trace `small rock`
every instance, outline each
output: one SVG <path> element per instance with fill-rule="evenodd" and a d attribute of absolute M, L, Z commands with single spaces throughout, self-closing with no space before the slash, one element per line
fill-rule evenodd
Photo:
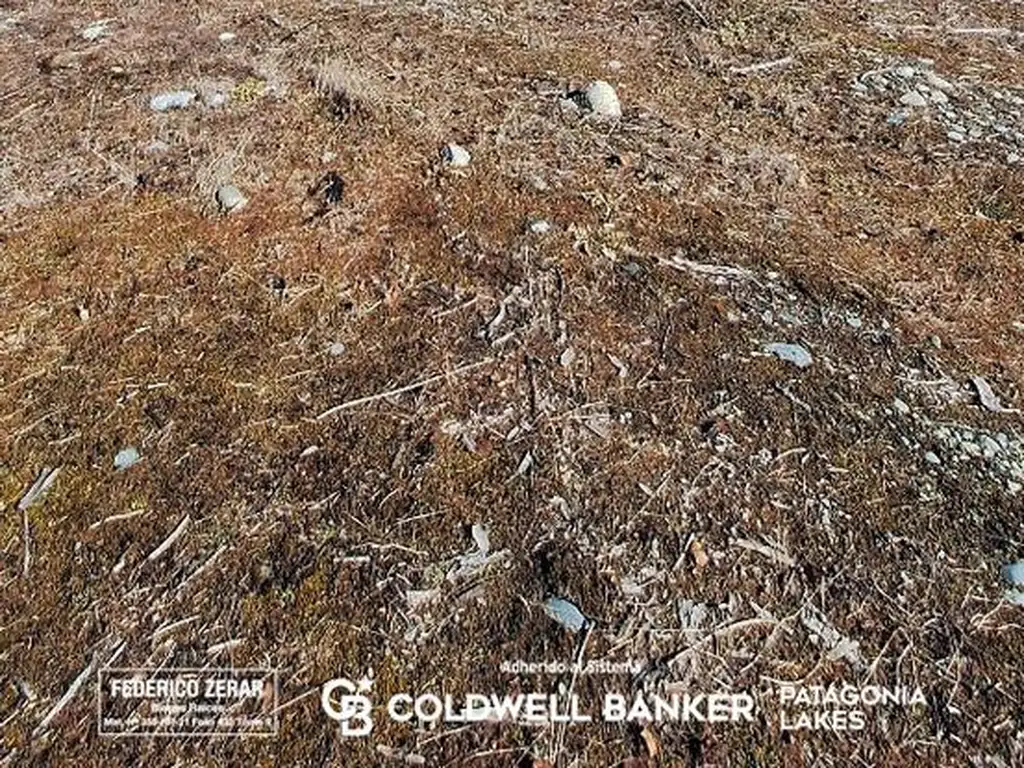
<path fill-rule="evenodd" d="M 965 141 L 966 137 L 963 133 L 956 131 L 949 131 L 947 134 L 947 138 L 951 141 L 961 143 Z"/>
<path fill-rule="evenodd" d="M 139 452 L 134 446 L 127 446 L 119 451 L 114 458 L 114 466 L 119 471 L 125 470 L 138 463 L 141 459 Z"/>
<path fill-rule="evenodd" d="M 905 109 L 896 109 L 887 116 L 887 124 L 894 127 L 899 127 L 906 123 L 910 113 Z"/>
<path fill-rule="evenodd" d="M 972 376 L 971 381 L 978 394 L 981 405 L 987 410 L 991 412 L 1002 412 L 1005 410 L 989 384 L 982 376 Z"/>
<path fill-rule="evenodd" d="M 947 95 L 943 91 L 939 90 L 934 90 L 930 92 L 929 97 L 932 102 L 936 104 L 943 104 L 948 103 L 949 100 Z"/>
<path fill-rule="evenodd" d="M 1001 574 L 1004 580 L 1012 586 L 1024 586 L 1024 559 L 1019 561 L 1005 565 L 1001 568 Z"/>
<path fill-rule="evenodd" d="M 543 219 L 538 219 L 530 222 L 528 226 L 530 232 L 539 235 L 547 234 L 551 229 L 551 224 L 547 221 Z"/>
<path fill-rule="evenodd" d="M 981 446 L 973 442 L 966 441 L 961 444 L 961 448 L 965 454 L 971 457 L 977 458 L 981 456 L 983 452 Z"/>
<path fill-rule="evenodd" d="M 907 65 L 903 65 L 895 69 L 895 73 L 899 76 L 905 79 L 913 78 L 917 71 L 914 67 Z"/>
<path fill-rule="evenodd" d="M 345 344 L 341 342 L 335 342 L 327 345 L 327 351 L 331 356 L 338 357 L 344 355 L 347 349 Z"/>
<path fill-rule="evenodd" d="M 236 186 L 229 184 L 218 188 L 216 192 L 216 200 L 221 209 L 225 213 L 231 213 L 240 210 L 249 202 Z"/>
<path fill-rule="evenodd" d="M 906 416 L 911 413 L 911 409 L 909 405 L 899 398 L 894 398 L 893 404 L 895 411 L 901 415 Z"/>
<path fill-rule="evenodd" d="M 561 354 L 559 359 L 560 365 L 567 368 L 572 365 L 576 358 L 576 354 L 572 347 L 567 347 Z"/>
<path fill-rule="evenodd" d="M 103 19 L 91 23 L 80 32 L 80 36 L 84 39 L 91 42 L 110 34 L 109 26 L 113 19 Z"/>
<path fill-rule="evenodd" d="M 775 356 L 780 359 L 793 364 L 800 368 L 804 368 L 808 367 L 812 364 L 813 360 L 811 353 L 804 347 L 798 344 L 778 343 L 771 343 L 764 346 L 764 351 Z"/>
<path fill-rule="evenodd" d="M 170 144 L 160 140 L 154 140 L 147 145 L 144 150 L 146 154 L 155 154 L 165 152 L 171 149 Z"/>
<path fill-rule="evenodd" d="M 441 153 L 443 161 L 447 164 L 453 167 L 465 167 L 471 162 L 471 155 L 466 149 L 455 143 L 451 143 L 442 148 Z"/>
<path fill-rule="evenodd" d="M 1015 495 L 1019 494 L 1024 487 L 1022 484 L 1014 481 L 1007 481 L 1007 490 L 1011 495 Z"/>
<path fill-rule="evenodd" d="M 617 60 L 613 59 L 606 62 L 606 67 L 610 70 L 616 72 L 621 71 L 623 67 L 622 63 Z"/>
<path fill-rule="evenodd" d="M 590 84 L 585 91 L 585 96 L 588 107 L 596 115 L 609 118 L 619 118 L 622 114 L 621 106 L 615 90 L 610 84 L 602 80 L 597 80 Z"/>
<path fill-rule="evenodd" d="M 925 76 L 926 81 L 930 87 L 944 92 L 951 93 L 955 91 L 955 86 L 951 83 L 943 78 L 932 72 L 928 72 Z"/>
<path fill-rule="evenodd" d="M 997 441 L 987 435 L 982 435 L 979 440 L 985 458 L 992 458 L 1001 451 L 1001 447 Z"/>
<path fill-rule="evenodd" d="M 221 43 L 229 43 L 233 41 L 237 38 L 237 34 L 230 32 L 226 31 L 219 34 L 218 39 Z"/>
<path fill-rule="evenodd" d="M 900 103 L 907 107 L 918 108 L 927 106 L 927 101 L 921 93 L 916 90 L 912 90 L 904 94 L 900 99 Z"/>
<path fill-rule="evenodd" d="M 543 608 L 546 614 L 571 632 L 576 634 L 587 625 L 587 619 L 575 605 L 567 600 L 560 598 L 549 598 L 543 604 Z"/>
<path fill-rule="evenodd" d="M 928 463 L 937 466 L 942 464 L 941 460 L 933 451 L 929 451 L 924 454 L 924 460 Z"/>
<path fill-rule="evenodd" d="M 214 91 L 207 94 L 204 98 L 204 102 L 207 107 L 214 108 L 219 108 L 227 104 L 229 100 L 228 94 L 220 91 Z"/>
<path fill-rule="evenodd" d="M 190 106 L 196 98 L 196 93 L 188 90 L 173 91 L 165 92 L 153 96 L 150 101 L 150 106 L 153 111 L 164 112 L 174 109 L 181 109 Z"/>

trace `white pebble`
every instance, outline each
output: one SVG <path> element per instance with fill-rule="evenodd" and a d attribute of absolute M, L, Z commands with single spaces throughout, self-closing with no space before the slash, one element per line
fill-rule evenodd
<path fill-rule="evenodd" d="M 180 90 L 161 93 L 153 96 L 150 101 L 150 106 L 152 110 L 161 112 L 188 107 L 194 100 L 196 96 L 196 92 L 185 90 Z"/>
<path fill-rule="evenodd" d="M 223 212 L 228 213 L 240 210 L 247 204 L 248 200 L 240 191 L 236 186 L 228 184 L 218 188 L 216 194 L 216 199 Z"/>
<path fill-rule="evenodd" d="M 444 162 L 453 167 L 464 167 L 470 164 L 471 158 L 471 154 L 463 147 L 454 143 L 445 146 L 441 152 Z"/>
<path fill-rule="evenodd" d="M 229 43 L 233 41 L 237 38 L 237 34 L 230 32 L 222 32 L 218 37 L 219 41 L 223 43 Z"/>
<path fill-rule="evenodd" d="M 586 90 L 585 94 L 587 102 L 592 112 L 600 117 L 617 118 L 622 116 L 621 106 L 615 90 L 610 84 L 602 80 L 597 80 L 590 84 Z"/>
<path fill-rule="evenodd" d="M 547 221 L 543 219 L 539 219 L 530 222 L 529 227 L 531 233 L 541 235 L 548 233 L 551 229 L 551 224 Z"/>
<path fill-rule="evenodd" d="M 927 101 L 921 93 L 916 90 L 912 90 L 904 94 L 900 99 L 900 103 L 909 107 L 924 107 L 927 105 Z"/>

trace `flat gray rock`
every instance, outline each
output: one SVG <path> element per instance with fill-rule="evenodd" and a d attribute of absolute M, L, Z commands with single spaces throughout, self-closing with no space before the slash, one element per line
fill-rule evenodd
<path fill-rule="evenodd" d="M 813 358 L 809 350 L 799 344 L 781 343 L 771 343 L 764 346 L 764 351 L 777 357 L 782 360 L 793 364 L 800 368 L 805 368 L 810 366 L 813 362 Z"/>

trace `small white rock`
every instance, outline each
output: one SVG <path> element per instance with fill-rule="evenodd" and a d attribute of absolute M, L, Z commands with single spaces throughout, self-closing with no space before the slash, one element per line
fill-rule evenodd
<path fill-rule="evenodd" d="M 934 465 L 941 465 L 941 459 L 933 452 L 929 451 L 924 454 L 924 458 L 927 463 Z"/>
<path fill-rule="evenodd" d="M 927 101 L 921 93 L 916 90 L 912 90 L 904 94 L 900 99 L 900 103 L 909 107 L 923 107 L 927 106 Z"/>
<path fill-rule="evenodd" d="M 153 96 L 150 101 L 150 106 L 152 110 L 159 112 L 163 112 L 175 109 L 185 108 L 192 104 L 196 97 L 196 93 L 188 90 L 174 91 L 164 92 Z"/>
<path fill-rule="evenodd" d="M 929 97 L 932 102 L 936 104 L 944 104 L 948 103 L 949 99 L 945 92 L 937 89 L 930 92 Z"/>
<path fill-rule="evenodd" d="M 949 131 L 947 134 L 948 140 L 959 143 L 965 142 L 966 138 L 963 133 L 956 131 Z"/>
<path fill-rule="evenodd" d="M 240 191 L 236 186 L 230 184 L 219 187 L 216 192 L 216 199 L 222 211 L 226 213 L 231 213 L 240 210 L 247 204 L 248 200 Z"/>
<path fill-rule="evenodd" d="M 957 88 L 953 84 L 943 78 L 941 78 L 933 72 L 931 72 L 924 76 L 929 85 L 947 93 L 951 93 Z"/>
<path fill-rule="evenodd" d="M 913 66 L 904 65 L 896 68 L 895 73 L 899 76 L 906 79 L 912 78 L 916 74 L 916 70 Z"/>
<path fill-rule="evenodd" d="M 114 458 L 114 466 L 119 472 L 129 468 L 140 461 L 141 457 L 137 449 L 133 446 L 127 446 L 119 451 Z"/>
<path fill-rule="evenodd" d="M 204 102 L 208 108 L 220 108 L 227 104 L 229 100 L 229 95 L 221 91 L 214 91 L 207 94 L 204 98 Z"/>
<path fill-rule="evenodd" d="M 588 86 L 585 93 L 587 103 L 593 113 L 601 117 L 616 118 L 621 117 L 622 113 L 621 106 L 615 90 L 610 84 L 602 80 L 596 80 Z"/>
<path fill-rule="evenodd" d="M 225 32 L 219 33 L 218 40 L 223 43 L 229 43 L 235 40 L 238 36 L 234 33 L 230 32 Z"/>
<path fill-rule="evenodd" d="M 102 37 L 108 36 L 110 33 L 109 26 L 113 19 L 103 19 L 91 23 L 80 32 L 80 36 L 86 40 L 92 42 Z"/>
<path fill-rule="evenodd" d="M 335 342 L 328 345 L 327 350 L 330 355 L 336 357 L 344 355 L 346 351 L 346 345 L 342 342 Z"/>
<path fill-rule="evenodd" d="M 537 219 L 539 220 L 534 220 L 529 223 L 529 229 L 532 234 L 542 235 L 548 233 L 551 229 L 551 224 L 547 221 L 543 219 Z"/>
<path fill-rule="evenodd" d="M 444 147 L 441 151 L 442 158 L 444 162 L 452 167 L 463 167 L 468 166 L 471 160 L 471 155 L 466 149 L 459 145 L 454 143 L 450 143 Z"/>

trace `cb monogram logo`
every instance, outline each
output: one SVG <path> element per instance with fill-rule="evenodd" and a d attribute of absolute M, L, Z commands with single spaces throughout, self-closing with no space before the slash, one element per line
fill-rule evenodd
<path fill-rule="evenodd" d="M 364 737 L 370 734 L 373 728 L 372 711 L 372 701 L 366 694 L 372 690 L 372 680 L 365 677 L 357 684 L 345 678 L 336 678 L 324 683 L 321 694 L 321 705 L 326 715 L 340 723 L 340 731 L 343 737 Z M 343 692 L 339 696 L 335 693 L 339 691 Z"/>

